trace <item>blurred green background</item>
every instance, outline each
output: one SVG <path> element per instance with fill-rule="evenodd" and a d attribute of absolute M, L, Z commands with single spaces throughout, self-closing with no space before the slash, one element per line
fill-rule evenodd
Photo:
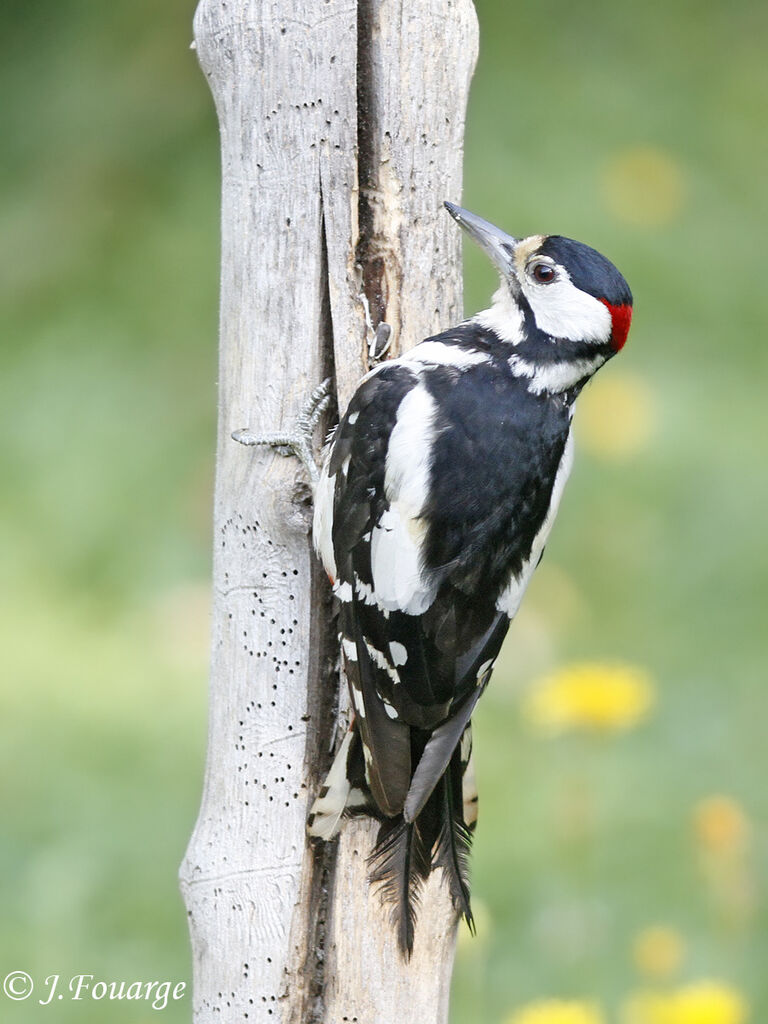
<path fill-rule="evenodd" d="M 555 231 L 592 243 L 617 262 L 636 293 L 635 321 L 627 348 L 583 397 L 579 455 L 555 534 L 475 721 L 481 808 L 473 871 L 480 935 L 460 944 L 453 995 L 453 1024 L 512 1021 L 539 1024 L 655 1024 L 662 1019 L 633 992 L 682 993 L 663 1024 L 739 1024 L 768 1016 L 766 907 L 765 666 L 766 543 L 765 297 L 767 6 L 760 2 L 523 5 L 478 0 L 482 47 L 468 118 L 465 204 L 517 234 Z M 189 46 L 193 5 L 185 0 L 14 2 L 5 5 L 0 87 L 3 374 L 0 383 L 5 585 L 2 591 L 0 965 L 34 975 L 92 973 L 98 978 L 188 979 L 188 941 L 175 874 L 197 811 L 204 753 L 218 275 L 218 144 L 212 103 Z M 69 1002 L 44 1010 L 3 1000 L 2 1020 L 143 1021 L 157 1017 L 150 1008 Z M 468 246 L 466 309 L 481 308 L 494 284 L 492 273 Z M 537 705 L 571 714 L 557 734 L 543 728 Z M 188 1020 L 189 1000 L 162 1012 L 167 1022 Z M 631 711 L 633 684 L 649 706 Z"/>

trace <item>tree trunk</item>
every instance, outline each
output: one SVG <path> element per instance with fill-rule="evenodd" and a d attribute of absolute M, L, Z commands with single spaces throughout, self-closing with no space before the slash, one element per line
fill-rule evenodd
<path fill-rule="evenodd" d="M 337 661 L 329 589 L 310 549 L 310 494 L 298 463 L 261 448 L 243 448 L 230 439 L 231 431 L 246 426 L 258 435 L 288 428 L 314 385 L 332 372 L 342 410 L 368 361 L 367 304 L 375 327 L 382 320 L 393 327 L 391 352 L 401 351 L 460 318 L 459 234 L 441 204 L 460 197 L 464 113 L 476 51 L 476 23 L 472 0 L 280 0 L 201 0 L 195 19 L 196 48 L 216 103 L 222 142 L 222 262 L 218 440 L 214 525 L 214 589 L 209 744 L 202 808 L 180 873 L 194 952 L 195 1021 L 393 1024 L 406 1020 L 435 1024 L 446 1021 L 455 928 L 454 914 L 437 872 L 424 893 L 412 962 L 401 961 L 386 911 L 367 885 L 365 862 L 376 830 L 369 822 L 348 822 L 338 843 L 311 845 L 305 837 L 306 815 L 331 759 L 333 720 L 338 708 Z"/>

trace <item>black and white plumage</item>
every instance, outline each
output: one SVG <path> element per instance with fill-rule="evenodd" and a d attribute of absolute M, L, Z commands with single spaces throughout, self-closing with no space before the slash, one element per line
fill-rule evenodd
<path fill-rule="evenodd" d="M 443 866 L 455 907 L 472 924 L 466 866 L 477 801 L 471 764 L 471 714 L 490 677 L 500 646 L 546 543 L 572 461 L 571 422 L 574 402 L 585 383 L 626 341 L 633 299 L 624 279 L 610 262 L 586 245 L 553 235 L 517 240 L 468 212 L 446 203 L 450 213 L 489 254 L 502 276 L 490 309 L 376 367 L 361 381 L 330 442 L 315 493 L 314 542 L 340 603 L 340 639 L 355 716 L 310 817 L 309 833 L 329 840 L 347 813 L 370 813 L 382 821 L 371 863 L 371 878 L 392 903 L 401 950 L 411 953 L 419 888 L 434 867 Z"/>

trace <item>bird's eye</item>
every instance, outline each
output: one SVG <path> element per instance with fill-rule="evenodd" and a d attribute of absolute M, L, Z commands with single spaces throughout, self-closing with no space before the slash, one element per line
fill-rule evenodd
<path fill-rule="evenodd" d="M 552 282 L 556 276 L 556 271 L 549 263 L 543 262 L 535 262 L 529 267 L 529 271 L 535 280 L 540 283 L 544 284 Z"/>

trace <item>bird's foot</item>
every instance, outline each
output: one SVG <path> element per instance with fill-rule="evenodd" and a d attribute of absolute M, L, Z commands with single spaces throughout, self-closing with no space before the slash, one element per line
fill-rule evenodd
<path fill-rule="evenodd" d="M 316 483 L 319 477 L 319 469 L 314 457 L 313 446 L 314 431 L 321 416 L 330 403 L 332 379 L 328 378 L 314 388 L 290 431 L 258 437 L 246 429 L 236 430 L 230 435 L 234 440 L 246 446 L 265 446 L 274 448 L 277 453 L 286 457 L 296 456 L 305 467 L 312 484 Z"/>

